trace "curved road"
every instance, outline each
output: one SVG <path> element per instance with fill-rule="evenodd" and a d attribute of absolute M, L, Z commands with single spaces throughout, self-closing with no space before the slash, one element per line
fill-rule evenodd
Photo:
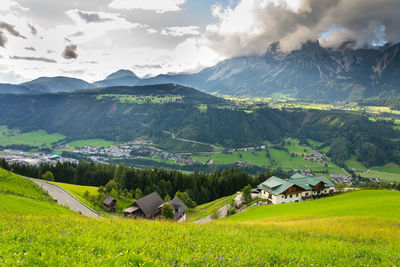
<path fill-rule="evenodd" d="M 41 181 L 32 179 L 31 181 L 35 183 L 44 190 L 46 190 L 53 198 L 57 200 L 58 204 L 63 205 L 68 207 L 72 210 L 82 214 L 82 215 L 94 218 L 103 218 L 96 213 L 91 210 L 79 201 L 74 197 L 62 189 L 57 186 L 56 185 Z"/>

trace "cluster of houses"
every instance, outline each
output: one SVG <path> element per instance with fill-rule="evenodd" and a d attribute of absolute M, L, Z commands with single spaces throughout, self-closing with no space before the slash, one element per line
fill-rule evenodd
<path fill-rule="evenodd" d="M 124 210 L 123 211 L 124 216 L 128 218 L 145 219 L 155 219 L 160 218 L 161 214 L 161 210 L 165 202 L 157 192 L 153 192 L 137 200 L 129 207 Z M 181 222 L 186 220 L 186 213 L 187 207 L 177 196 L 168 202 L 172 206 L 174 216 L 174 220 Z M 116 212 L 116 200 L 108 196 L 103 200 L 104 209 L 110 212 Z"/>
<path fill-rule="evenodd" d="M 302 174 L 296 173 L 288 179 L 283 179 L 273 176 L 257 186 L 260 192 L 261 198 L 267 199 L 267 204 L 276 204 L 296 202 L 325 197 L 335 192 L 335 184 L 324 176 L 318 177 L 310 177 Z"/>

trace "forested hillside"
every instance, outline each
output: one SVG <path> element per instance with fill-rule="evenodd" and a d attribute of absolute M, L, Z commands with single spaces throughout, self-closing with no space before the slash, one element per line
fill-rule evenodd
<path fill-rule="evenodd" d="M 165 132 L 173 133 L 178 137 L 226 147 L 245 147 L 258 145 L 264 142 L 279 143 L 285 136 L 301 139 L 312 139 L 323 143 L 323 146 L 330 146 L 329 154 L 337 164 L 341 164 L 352 155 L 356 155 L 359 160 L 367 166 L 381 165 L 391 161 L 400 162 L 400 132 L 393 129 L 391 122 L 380 121 L 374 122 L 359 113 L 339 111 L 304 110 L 282 110 L 263 107 L 256 108 L 250 113 L 238 109 L 221 99 L 201 93 L 193 89 L 172 85 L 163 85 L 152 87 L 126 87 L 84 91 L 69 94 L 27 95 L 0 95 L 0 124 L 19 128 L 23 131 L 42 129 L 48 132 L 58 132 L 71 138 L 82 139 L 101 138 L 117 141 L 130 141 L 140 137 L 146 137 L 155 141 L 161 147 L 171 146 L 171 135 Z M 203 104 L 203 109 L 198 105 Z"/>

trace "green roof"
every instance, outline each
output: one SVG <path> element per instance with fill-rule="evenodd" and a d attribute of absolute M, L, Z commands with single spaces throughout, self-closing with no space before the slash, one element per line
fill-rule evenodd
<path fill-rule="evenodd" d="M 312 190 L 318 183 L 323 182 L 325 185 L 325 187 L 335 187 L 334 183 L 330 181 L 330 180 L 323 176 L 315 177 L 310 177 L 303 175 L 299 174 L 295 174 L 287 181 L 280 178 L 274 176 L 268 179 L 259 185 L 258 184 L 258 188 L 260 188 L 275 195 L 278 195 L 282 193 L 292 186 L 295 185 L 306 190 Z"/>
<path fill-rule="evenodd" d="M 280 178 L 274 176 L 272 177 L 271 177 L 259 185 L 257 186 L 260 188 L 275 195 L 278 195 L 282 193 L 292 186 L 293 186 L 293 184 Z"/>
<path fill-rule="evenodd" d="M 298 173 L 293 174 L 290 178 L 291 179 L 296 179 L 307 178 L 308 176 Z"/>

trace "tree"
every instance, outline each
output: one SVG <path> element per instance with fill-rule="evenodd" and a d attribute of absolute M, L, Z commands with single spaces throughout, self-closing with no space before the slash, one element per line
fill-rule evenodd
<path fill-rule="evenodd" d="M 246 203 L 247 203 L 251 202 L 252 198 L 251 193 L 251 187 L 252 186 L 248 185 L 242 189 L 242 200 Z"/>
<path fill-rule="evenodd" d="M 162 216 L 167 219 L 173 219 L 174 217 L 173 209 L 171 205 L 167 202 L 166 201 L 162 207 L 161 212 L 161 214 Z"/>
<path fill-rule="evenodd" d="M 136 188 L 135 192 L 134 196 L 135 194 L 135 198 L 136 200 L 142 198 L 143 194 L 141 190 L 142 189 Z"/>
<path fill-rule="evenodd" d="M 50 171 L 45 172 L 42 176 L 41 175 L 42 179 L 49 181 L 54 181 L 54 176 L 52 172 Z"/>
<path fill-rule="evenodd" d="M 167 194 L 164 199 L 164 200 L 166 203 L 170 201 L 171 199 L 171 197 Z"/>
<path fill-rule="evenodd" d="M 182 192 L 178 191 L 177 193 L 176 191 L 175 197 L 177 197 L 190 209 L 192 209 L 196 207 L 197 206 L 196 202 L 193 201 L 190 197 L 188 193 L 189 192 Z"/>
<path fill-rule="evenodd" d="M 117 184 L 115 180 L 110 180 L 105 186 L 105 190 L 106 189 L 105 191 L 106 193 L 110 193 L 113 189 L 116 190 L 117 190 Z"/>

